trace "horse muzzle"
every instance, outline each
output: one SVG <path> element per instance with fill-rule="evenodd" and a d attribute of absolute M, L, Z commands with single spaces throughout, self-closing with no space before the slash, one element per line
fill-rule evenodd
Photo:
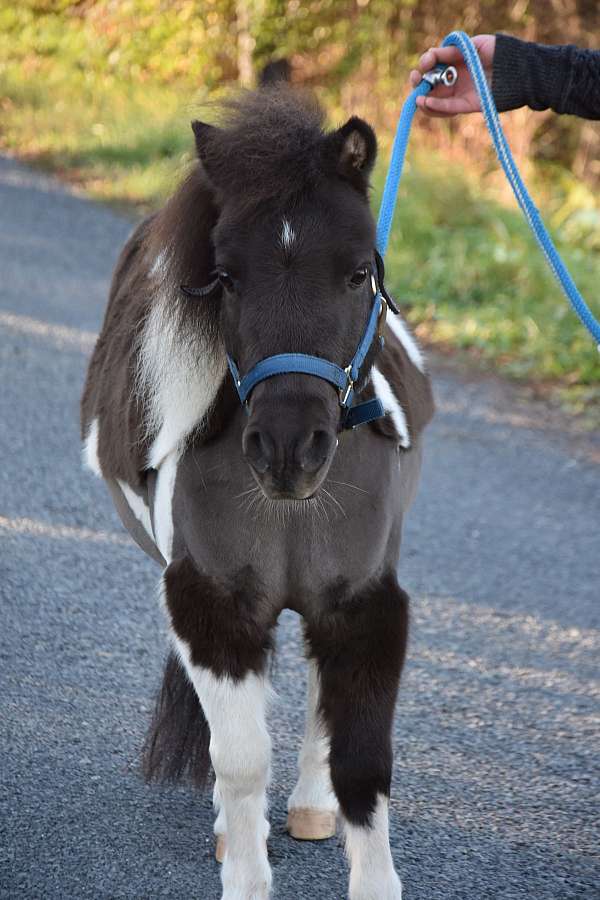
<path fill-rule="evenodd" d="M 269 499 L 308 499 L 317 491 L 327 474 L 337 446 L 337 424 L 325 415 L 311 415 L 310 404 L 305 403 L 300 407 L 296 405 L 275 411 L 270 404 L 264 405 L 258 404 L 252 412 L 242 437 L 243 455 L 260 487 Z"/>

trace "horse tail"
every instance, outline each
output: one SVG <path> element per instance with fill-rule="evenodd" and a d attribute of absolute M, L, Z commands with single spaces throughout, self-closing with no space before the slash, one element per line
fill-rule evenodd
<path fill-rule="evenodd" d="M 204 788 L 210 769 L 209 745 L 211 732 L 194 688 L 174 652 L 170 652 L 165 663 L 162 685 L 158 693 L 154 711 L 142 753 L 142 768 L 146 781 L 173 782 L 188 780 L 197 788 Z"/>
<path fill-rule="evenodd" d="M 291 81 L 291 65 L 287 59 L 283 58 L 268 63 L 262 71 L 259 77 L 259 83 L 260 87 L 267 87 L 276 85 L 282 82 L 287 83 Z"/>

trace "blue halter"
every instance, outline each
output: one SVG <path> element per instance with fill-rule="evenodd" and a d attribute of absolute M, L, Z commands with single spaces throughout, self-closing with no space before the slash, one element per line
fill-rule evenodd
<path fill-rule="evenodd" d="M 382 347 L 383 341 L 382 333 L 388 306 L 397 311 L 381 290 L 373 270 L 371 270 L 372 306 L 366 326 L 353 358 L 345 369 L 323 358 L 301 353 L 286 353 L 270 356 L 257 363 L 242 377 L 234 360 L 227 354 L 228 363 L 241 403 L 246 405 L 253 388 L 261 382 L 276 375 L 296 373 L 312 375 L 329 382 L 338 390 L 339 402 L 343 412 L 342 429 L 352 428 L 386 415 L 380 399 L 372 399 L 353 406 L 355 385 L 359 378 L 360 370 L 377 334 Z M 381 284 L 383 270 L 378 265 L 376 270 Z"/>

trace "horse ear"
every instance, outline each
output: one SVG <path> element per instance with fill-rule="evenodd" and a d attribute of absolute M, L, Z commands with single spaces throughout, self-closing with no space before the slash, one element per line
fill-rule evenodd
<path fill-rule="evenodd" d="M 327 162 L 333 163 L 338 175 L 349 181 L 360 190 L 366 192 L 368 185 L 368 179 L 374 164 L 377 152 L 377 143 L 374 131 L 365 121 L 353 115 L 341 128 L 325 137 L 326 146 L 325 150 Z"/>
<path fill-rule="evenodd" d="M 218 130 L 215 126 L 196 120 L 190 124 L 194 133 L 197 155 L 204 167 L 210 177 L 211 159 L 213 154 L 214 140 L 217 134 Z"/>

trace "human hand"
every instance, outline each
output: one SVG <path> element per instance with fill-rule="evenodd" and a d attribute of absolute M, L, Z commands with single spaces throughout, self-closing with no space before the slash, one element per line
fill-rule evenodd
<path fill-rule="evenodd" d="M 428 95 L 417 97 L 417 106 L 430 117 L 450 117 L 458 114 L 477 112 L 481 109 L 478 95 L 460 50 L 454 46 L 431 48 L 421 56 L 416 70 L 410 72 L 410 83 L 414 88 L 420 83 L 423 74 L 432 69 L 438 64 L 453 65 L 457 70 L 458 77 L 453 87 L 447 87 L 441 84 L 435 87 Z M 488 82 L 490 84 L 496 43 L 495 35 L 484 34 L 474 37 L 473 41 L 480 57 Z"/>

